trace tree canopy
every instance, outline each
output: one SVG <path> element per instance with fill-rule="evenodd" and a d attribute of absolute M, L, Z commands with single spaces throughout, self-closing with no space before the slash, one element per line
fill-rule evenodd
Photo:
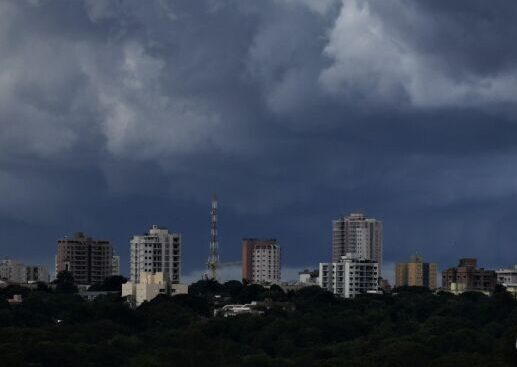
<path fill-rule="evenodd" d="M 10 366 L 202 366 L 208 363 L 214 367 L 222 366 L 321 367 L 343 366 L 358 367 L 397 367 L 401 366 L 430 367 L 466 366 L 515 367 L 517 360 L 515 341 L 517 334 L 517 302 L 502 289 L 490 298 L 475 292 L 454 296 L 444 293 L 435 294 L 421 289 L 399 289 L 396 295 L 369 295 L 350 300 L 340 299 L 317 287 L 308 287 L 295 292 L 284 293 L 277 287 L 266 288 L 232 281 L 222 284 L 203 280 L 193 285 L 191 295 L 161 296 L 133 310 L 119 297 L 99 297 L 91 303 L 72 293 L 42 289 L 26 292 L 22 305 L 10 305 L 5 301 L 19 288 L 0 289 L 0 347 L 1 365 Z M 296 310 L 287 312 L 269 311 L 262 315 L 244 315 L 226 318 L 212 316 L 215 295 L 234 303 L 250 300 L 272 299 L 293 304 Z M 69 277 L 65 275 L 57 279 L 63 284 L 69 284 Z"/>

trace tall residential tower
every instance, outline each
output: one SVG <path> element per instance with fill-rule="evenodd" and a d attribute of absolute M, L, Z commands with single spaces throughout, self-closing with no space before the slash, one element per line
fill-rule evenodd
<path fill-rule="evenodd" d="M 112 264 L 113 250 L 110 241 L 104 240 L 95 240 L 79 232 L 72 238 L 64 238 L 58 241 L 57 245 L 56 268 L 56 275 L 62 271 L 67 271 L 71 273 L 76 283 L 88 285 L 101 282 L 106 278 L 112 275 Z"/>
<path fill-rule="evenodd" d="M 144 272 L 153 274 L 158 273 L 164 273 L 166 280 L 174 284 L 180 283 L 181 263 L 181 234 L 171 233 L 166 229 L 157 227 L 157 225 L 153 225 L 147 234 L 141 235 L 135 235 L 130 242 L 130 281 L 137 284 L 140 280 L 140 275 Z"/>
<path fill-rule="evenodd" d="M 281 279 L 281 260 L 280 247 L 275 239 L 243 239 L 242 244 L 242 275 L 243 279 L 252 283 L 279 283 Z"/>
<path fill-rule="evenodd" d="M 353 213 L 347 216 L 337 219 L 333 221 L 332 236 L 332 262 L 335 263 L 341 261 L 342 256 L 350 255 L 354 258 L 372 260 L 379 264 L 379 273 L 383 272 L 382 271 L 383 240 L 382 222 L 372 218 L 368 218 L 363 214 Z"/>

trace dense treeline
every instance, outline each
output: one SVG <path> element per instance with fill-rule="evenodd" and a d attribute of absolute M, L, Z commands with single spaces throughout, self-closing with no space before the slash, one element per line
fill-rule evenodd
<path fill-rule="evenodd" d="M 442 293 L 435 295 L 422 289 L 403 289 L 393 296 L 366 296 L 351 300 L 338 299 L 315 286 L 286 294 L 277 287 L 267 289 L 254 285 L 244 286 L 239 282 L 218 283 L 201 281 L 193 285 L 188 296 L 160 297 L 132 311 L 118 296 L 105 296 L 88 303 L 65 287 L 52 291 L 43 286 L 34 291 L 12 287 L 0 290 L 0 366 L 187 366 L 310 367 L 321 366 L 386 367 L 390 366 L 439 367 L 516 366 L 517 302 L 501 289 L 492 298 L 472 292 L 457 296 Z M 291 302 L 296 306 L 296 312 L 271 311 L 259 316 L 244 315 L 226 318 L 212 318 L 212 303 L 215 295 L 230 297 L 233 302 L 246 302 L 268 298 Z M 5 299 L 21 292 L 25 298 L 22 305 L 10 306 Z"/>

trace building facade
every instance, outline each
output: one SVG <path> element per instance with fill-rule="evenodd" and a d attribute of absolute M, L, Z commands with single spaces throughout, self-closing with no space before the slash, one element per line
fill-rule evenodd
<path fill-rule="evenodd" d="M 298 283 L 302 284 L 311 285 L 318 285 L 319 270 L 310 270 L 306 269 L 298 273 L 299 274 L 299 278 Z"/>
<path fill-rule="evenodd" d="M 382 269 L 383 245 L 383 237 L 382 222 L 372 218 L 368 218 L 363 214 L 357 213 L 353 213 L 347 216 L 333 220 L 332 231 L 332 262 L 339 262 L 342 257 L 351 253 L 353 257 L 372 260 L 379 264 L 379 273 Z"/>
<path fill-rule="evenodd" d="M 120 264 L 120 256 L 115 256 L 115 254 L 112 258 L 112 274 L 113 276 L 117 276 L 121 275 Z"/>
<path fill-rule="evenodd" d="M 348 254 L 340 258 L 340 261 L 331 263 L 320 263 L 319 270 L 319 275 L 318 282 L 321 287 L 339 296 L 346 298 L 353 298 L 358 295 L 373 292 L 378 292 L 379 286 L 379 264 L 373 260 L 356 258 L 353 254 Z"/>
<path fill-rule="evenodd" d="M 26 265 L 9 259 L 0 261 L 0 279 L 15 283 L 27 283 Z"/>
<path fill-rule="evenodd" d="M 27 282 L 41 282 L 48 283 L 50 280 L 50 275 L 47 267 L 43 266 L 35 265 L 36 266 L 31 265 L 27 265 L 29 266 L 26 266 L 26 276 Z"/>
<path fill-rule="evenodd" d="M 437 288 L 437 263 L 427 263 L 423 262 L 423 258 L 420 256 L 412 256 L 409 263 L 396 263 L 396 280 L 395 287 L 412 286 L 426 287 L 433 290 Z"/>
<path fill-rule="evenodd" d="M 45 266 L 32 265 L 28 265 L 8 259 L 0 261 L 0 280 L 4 280 L 9 282 L 22 284 L 32 282 L 42 282 L 49 283 L 49 275 L 48 270 Z"/>
<path fill-rule="evenodd" d="M 496 271 L 497 277 L 497 283 L 503 286 L 515 297 L 517 297 L 517 264 L 513 268 L 505 269 L 500 269 Z"/>
<path fill-rule="evenodd" d="M 143 272 L 138 276 L 139 282 L 134 282 L 130 281 L 122 284 L 122 297 L 127 297 L 131 305 L 138 306 L 146 301 L 150 301 L 159 295 L 165 295 L 172 296 L 180 294 L 188 294 L 188 286 L 183 284 L 171 283 L 170 279 L 170 275 L 162 272 L 157 272 L 153 273 L 149 272 Z"/>
<path fill-rule="evenodd" d="M 181 235 L 176 233 L 170 233 L 166 228 L 160 228 L 156 225 L 153 225 L 147 234 L 141 235 L 135 235 L 130 242 L 130 280 L 134 283 L 140 283 L 140 273 L 163 273 L 169 282 L 176 284 L 180 282 L 181 268 Z"/>
<path fill-rule="evenodd" d="M 477 291 L 492 292 L 495 288 L 497 281 L 497 275 L 495 271 L 490 270 L 486 270 L 483 268 L 477 268 L 477 260 L 473 258 L 464 258 L 459 260 L 458 266 L 453 268 L 448 269 L 442 272 L 442 287 L 448 290 L 460 293 L 466 291 Z"/>
<path fill-rule="evenodd" d="M 248 282 L 260 284 L 261 283 L 279 283 L 281 280 L 281 252 L 280 247 L 275 239 L 243 239 L 242 244 L 242 278 Z"/>
<path fill-rule="evenodd" d="M 56 268 L 56 277 L 59 272 L 66 271 L 71 273 L 76 284 L 82 284 L 87 285 L 101 282 L 112 275 L 112 264 L 113 250 L 110 241 L 104 240 L 95 240 L 79 232 L 72 238 L 65 238 L 58 241 L 57 245 Z"/>

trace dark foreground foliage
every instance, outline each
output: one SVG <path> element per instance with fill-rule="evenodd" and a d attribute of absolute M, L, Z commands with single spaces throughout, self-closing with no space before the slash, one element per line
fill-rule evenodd
<path fill-rule="evenodd" d="M 268 290 L 255 286 L 244 286 L 238 282 L 223 284 L 200 282 L 191 288 L 193 294 L 171 298 L 161 297 L 132 311 L 117 297 L 107 296 L 88 303 L 75 294 L 51 292 L 44 288 L 31 292 L 9 288 L 0 291 L 0 366 L 180 366 L 313 367 L 319 366 L 382 367 L 408 366 L 417 367 L 467 367 L 517 366 L 515 343 L 517 335 L 517 304 L 509 295 L 502 291 L 491 297 L 473 293 L 455 296 L 414 289 L 401 290 L 396 296 L 371 296 L 348 300 L 336 299 L 330 294 L 317 288 L 309 288 L 287 294 L 274 287 Z M 230 318 L 212 318 L 211 302 L 217 293 L 237 301 L 259 300 L 267 298 L 295 303 L 295 312 L 273 311 L 261 316 L 241 316 Z M 23 291 L 26 297 L 23 305 L 12 307 L 5 300 L 16 291 Z"/>

